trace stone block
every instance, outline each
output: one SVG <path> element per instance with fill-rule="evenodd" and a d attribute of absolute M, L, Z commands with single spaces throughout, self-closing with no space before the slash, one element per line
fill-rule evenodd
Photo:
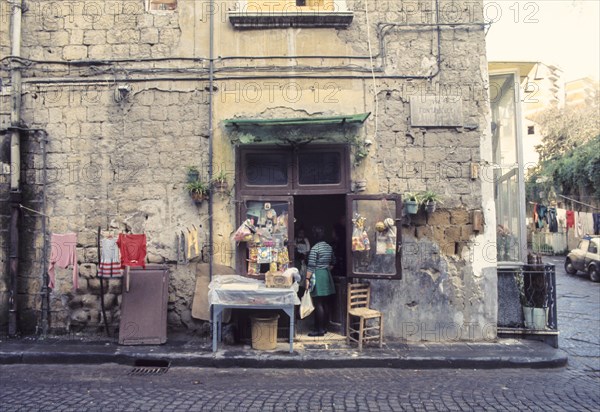
<path fill-rule="evenodd" d="M 137 17 L 137 27 L 144 28 L 153 28 L 154 26 L 154 15 L 149 13 L 145 13 L 138 16 Z"/>
<path fill-rule="evenodd" d="M 147 27 L 149 28 L 145 28 L 141 29 L 140 34 L 140 42 L 143 43 L 155 44 L 158 43 L 159 39 L 159 34 L 158 29 L 151 27 Z"/>
<path fill-rule="evenodd" d="M 65 46 L 62 50 L 63 59 L 68 60 L 77 60 L 86 59 L 88 56 L 88 49 L 86 46 L 72 45 L 68 45 L 70 46 Z"/>
<path fill-rule="evenodd" d="M 131 57 L 129 56 L 130 50 L 130 48 L 128 44 L 113 44 L 111 48 L 114 57 L 118 57 L 122 58 Z"/>
<path fill-rule="evenodd" d="M 77 137 L 80 135 L 81 131 L 79 125 L 79 123 L 69 123 L 66 125 L 66 129 L 65 136 L 71 138 Z"/>
<path fill-rule="evenodd" d="M 56 31 L 50 32 L 50 44 L 48 45 L 55 46 L 65 46 L 69 44 L 70 42 L 70 36 L 69 32 L 65 30 L 60 30 L 62 31 Z"/>
<path fill-rule="evenodd" d="M 131 57 L 138 57 L 138 58 L 142 57 L 146 58 L 151 56 L 151 46 L 147 44 L 132 44 L 129 48 L 130 53 Z"/>
<path fill-rule="evenodd" d="M 83 43 L 84 34 L 84 30 L 78 29 L 71 29 L 70 32 L 70 36 L 69 41 L 71 45 L 82 45 Z"/>
<path fill-rule="evenodd" d="M 95 247 L 85 247 L 84 250 L 83 257 L 85 262 L 94 262 L 98 261 L 98 255 L 97 248 Z"/>
<path fill-rule="evenodd" d="M 98 305 L 98 309 L 90 309 L 88 313 L 89 323 L 92 325 L 99 325 L 101 321 L 101 317 L 100 313 L 101 313 L 100 305 Z"/>
<path fill-rule="evenodd" d="M 420 226 L 416 227 L 416 235 L 417 239 L 426 238 L 433 239 L 433 228 L 430 226 Z"/>
<path fill-rule="evenodd" d="M 75 325 L 76 326 L 82 326 L 88 323 L 89 318 L 88 317 L 88 311 L 84 309 L 77 309 L 79 310 L 75 310 L 70 313 L 70 317 L 71 323 Z"/>
<path fill-rule="evenodd" d="M 450 242 L 457 242 L 461 240 L 461 228 L 462 227 L 453 225 L 454 226 L 447 227 L 444 232 L 446 239 Z"/>
<path fill-rule="evenodd" d="M 446 152 L 447 155 L 446 160 L 453 162 L 467 162 L 471 161 L 471 148 L 457 147 L 459 148 L 452 148 Z"/>
<path fill-rule="evenodd" d="M 88 47 L 88 55 L 90 59 L 100 59 L 112 57 L 111 55 L 112 49 L 111 51 L 111 46 L 106 44 L 102 44 L 98 45 L 92 45 Z"/>
<path fill-rule="evenodd" d="M 106 40 L 108 44 L 130 44 L 128 45 L 139 43 L 140 39 L 140 34 L 139 30 L 129 29 L 124 30 L 108 30 L 106 33 Z"/>
<path fill-rule="evenodd" d="M 422 148 L 418 147 L 407 147 L 404 151 L 406 161 L 411 162 L 423 162 L 425 158 L 424 150 Z"/>
<path fill-rule="evenodd" d="M 470 219 L 470 213 L 468 210 L 462 209 L 454 209 L 450 211 L 450 223 L 454 225 L 463 225 L 469 223 Z"/>
<path fill-rule="evenodd" d="M 117 299 L 115 294 L 109 293 L 105 293 L 104 298 L 104 303 L 106 311 L 110 310 L 115 307 L 117 303 Z"/>
<path fill-rule="evenodd" d="M 461 225 L 461 233 L 460 240 L 463 241 L 469 241 L 474 232 L 473 231 L 473 226 L 472 224 L 469 224 L 465 225 Z"/>
<path fill-rule="evenodd" d="M 102 45 L 106 43 L 106 31 L 102 30 L 85 30 L 83 36 L 83 45 Z"/>
<path fill-rule="evenodd" d="M 52 310 L 50 313 L 50 323 L 53 328 L 57 328 L 65 329 L 68 324 L 70 319 L 70 315 L 68 311 L 60 309 L 61 310 Z"/>
<path fill-rule="evenodd" d="M 155 15 L 154 16 L 154 24 L 153 26 L 157 28 L 163 28 L 167 27 L 171 25 L 171 16 L 170 16 L 166 14 L 157 14 Z"/>
<path fill-rule="evenodd" d="M 79 266 L 79 272 L 81 277 L 88 279 L 92 278 L 96 276 L 97 269 L 96 268 L 96 264 L 88 263 Z"/>
<path fill-rule="evenodd" d="M 96 277 L 92 278 L 87 280 L 88 291 L 91 292 L 96 293 L 100 292 L 100 279 Z"/>
<path fill-rule="evenodd" d="M 443 225 L 446 226 L 450 225 L 450 212 L 446 210 L 439 210 L 429 215 L 427 219 L 427 224 L 437 226 Z"/>

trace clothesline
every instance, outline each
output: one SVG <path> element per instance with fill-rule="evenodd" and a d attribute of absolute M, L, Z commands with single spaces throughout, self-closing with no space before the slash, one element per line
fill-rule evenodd
<path fill-rule="evenodd" d="M 585 206 L 593 209 L 594 210 L 600 210 L 600 209 L 592 205 L 587 204 L 571 198 L 558 194 L 558 196 L 568 200 Z"/>
<path fill-rule="evenodd" d="M 22 209 L 24 209 L 37 214 L 48 217 L 49 216 L 43 213 L 30 208 L 26 207 L 21 204 L 19 204 L 19 207 Z"/>

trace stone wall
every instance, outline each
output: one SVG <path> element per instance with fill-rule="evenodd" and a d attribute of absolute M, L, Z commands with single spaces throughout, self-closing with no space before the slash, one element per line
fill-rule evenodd
<path fill-rule="evenodd" d="M 214 165 L 234 177 L 234 146 L 221 120 L 238 116 L 265 117 L 373 113 L 353 143 L 353 155 L 364 149 L 368 156 L 353 165 L 352 180 L 367 180 L 367 192 L 376 193 L 435 190 L 445 199 L 441 210 L 429 217 L 420 215 L 404 228 L 405 250 L 402 281 L 374 281 L 374 303 L 387 313 L 386 326 L 389 335 L 419 340 L 431 338 L 413 330 L 438 331 L 437 339 L 454 338 L 441 335 L 439 325 L 479 324 L 478 335 L 460 338 L 482 339 L 482 325 L 495 324 L 495 264 L 482 258 L 486 246 L 495 239 L 493 224 L 480 233 L 472 231 L 471 211 L 481 209 L 487 222 L 495 222 L 491 184 L 470 175 L 472 164 L 485 165 L 491 156 L 484 35 L 481 27 L 473 24 L 483 20 L 480 2 L 440 1 L 446 12 L 441 18 L 467 23 L 463 28 L 433 27 L 435 1 L 347 2 L 348 8 L 355 11 L 354 23 L 346 30 L 322 29 L 283 29 L 235 31 L 226 19 L 226 12 L 236 1 L 218 2 L 215 33 L 216 55 L 238 58 L 216 60 L 214 128 Z M 22 116 L 27 125 L 47 132 L 48 181 L 43 183 L 40 133 L 24 137 L 25 203 L 38 211 L 45 187 L 48 233 L 77 232 L 81 274 L 79 290 L 72 291 L 68 270 L 58 270 L 57 285 L 51 296 L 51 324 L 54 329 L 93 329 L 101 325 L 99 283 L 96 277 L 96 230 L 147 233 L 149 261 L 170 264 L 169 326 L 196 329 L 202 325 L 190 316 L 196 272 L 194 265 L 176 265 L 175 233 L 193 225 L 207 227 L 207 206 L 195 207 L 184 190 L 186 165 L 196 165 L 205 172 L 208 161 L 208 23 L 206 1 L 180 0 L 176 12 L 145 12 L 142 1 L 95 3 L 83 6 L 31 0 L 23 24 L 23 55 L 31 60 L 24 73 Z M 23 331 L 32 331 L 39 325 L 40 293 L 46 264 L 41 257 L 44 246 L 40 216 L 32 214 L 24 217 L 19 305 Z M 464 127 L 410 127 L 409 98 L 428 95 L 462 101 Z M 235 226 L 235 204 L 230 196 L 215 197 L 214 244 L 209 246 L 217 263 L 233 265 L 234 259 L 229 237 Z M 118 326 L 121 281 L 110 281 L 105 297 L 110 324 Z M 243 58 L 239 56 L 279 56 L 284 55 L 358 56 L 351 57 L 277 59 Z M 293 99 L 287 92 L 291 86 L 302 95 Z M 3 162 L 8 154 L 4 143 L 2 150 Z M 118 88 L 127 85 L 126 97 Z M 3 82 L 9 73 L 3 68 Z M 388 76 L 373 81 L 373 76 Z"/>

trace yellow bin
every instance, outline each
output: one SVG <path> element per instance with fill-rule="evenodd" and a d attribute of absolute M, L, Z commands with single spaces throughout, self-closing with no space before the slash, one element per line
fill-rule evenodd
<path fill-rule="evenodd" d="M 268 317 L 263 317 L 251 316 L 251 344 L 253 349 L 262 350 L 272 350 L 276 349 L 277 343 L 277 331 L 279 314 L 275 314 Z"/>

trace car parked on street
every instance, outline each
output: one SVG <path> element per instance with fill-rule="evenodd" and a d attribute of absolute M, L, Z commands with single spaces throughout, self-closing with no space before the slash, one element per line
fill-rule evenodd
<path fill-rule="evenodd" d="M 572 250 L 567 256 L 565 263 L 565 269 L 568 274 L 574 275 L 579 271 L 586 273 L 593 282 L 600 282 L 600 236 L 585 236 L 580 242 L 577 248 Z"/>

